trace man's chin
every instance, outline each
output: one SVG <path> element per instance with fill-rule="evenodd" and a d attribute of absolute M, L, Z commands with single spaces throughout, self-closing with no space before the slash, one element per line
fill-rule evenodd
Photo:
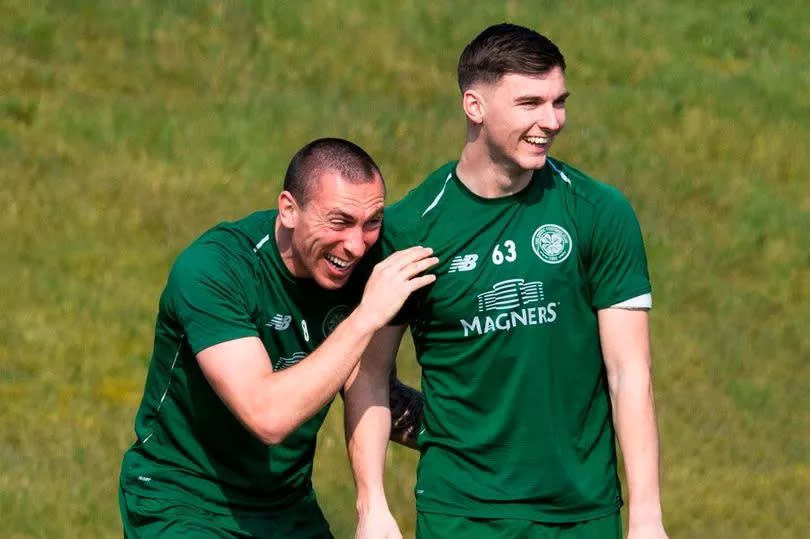
<path fill-rule="evenodd" d="M 316 283 L 322 288 L 328 290 L 336 290 L 341 288 L 346 285 L 351 274 L 351 271 L 342 276 L 324 275 L 316 275 L 315 278 Z"/>
<path fill-rule="evenodd" d="M 524 158 L 520 164 L 519 162 L 520 167 L 526 170 L 536 170 L 544 167 L 547 161 L 547 157 L 545 153 L 538 155 L 533 155 L 529 157 Z"/>

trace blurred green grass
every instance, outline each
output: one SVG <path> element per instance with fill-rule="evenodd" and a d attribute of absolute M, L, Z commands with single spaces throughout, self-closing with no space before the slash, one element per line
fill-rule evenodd
<path fill-rule="evenodd" d="M 344 136 L 364 146 L 380 164 L 389 185 L 389 201 L 396 200 L 432 169 L 459 154 L 464 134 L 453 70 L 462 46 L 487 24 L 508 20 L 537 28 L 559 43 L 569 63 L 569 123 L 553 154 L 623 189 L 638 210 L 649 252 L 655 299 L 652 322 L 657 401 L 662 443 L 662 477 L 665 518 L 671 537 L 810 537 L 810 436 L 807 321 L 810 315 L 810 163 L 805 147 L 810 135 L 810 34 L 804 2 L 598 2 L 470 4 L 318 0 L 305 2 L 121 0 L 117 2 L 0 0 L 0 306 L 0 512 L 4 537 L 120 537 L 116 492 L 120 455 L 133 438 L 132 427 L 149 357 L 157 299 L 174 256 L 189 242 L 214 223 L 274 205 L 289 156 L 309 139 L 325 136 Z M 346 461 L 338 402 L 322 431 L 315 476 L 319 497 L 338 537 L 351 537 L 354 522 L 353 489 Z M 387 481 L 390 503 L 407 537 L 413 530 L 414 452 L 395 447 L 390 452 Z M 404 345 L 399 364 L 404 379 L 419 385 L 412 348 Z"/>

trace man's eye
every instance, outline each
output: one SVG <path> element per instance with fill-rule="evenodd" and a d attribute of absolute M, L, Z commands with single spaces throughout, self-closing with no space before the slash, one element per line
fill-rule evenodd
<path fill-rule="evenodd" d="M 368 228 L 372 228 L 372 229 L 380 227 L 382 223 L 382 219 L 380 218 L 374 218 L 376 219 L 371 219 L 367 221 L 365 225 L 367 229 Z"/>

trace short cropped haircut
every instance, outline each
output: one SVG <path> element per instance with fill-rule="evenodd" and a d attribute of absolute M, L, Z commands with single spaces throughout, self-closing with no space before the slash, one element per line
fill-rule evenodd
<path fill-rule="evenodd" d="M 559 67 L 564 72 L 566 67 L 564 57 L 558 48 L 551 40 L 529 28 L 507 23 L 501 23 L 487 28 L 465 47 L 459 59 L 458 68 L 458 84 L 462 93 L 477 83 L 493 84 L 506 74 L 543 75 L 555 67 Z"/>
<path fill-rule="evenodd" d="M 382 175 L 378 167 L 371 157 L 362 148 L 347 140 L 336 138 L 321 138 L 308 143 L 295 154 L 288 165 L 284 181 L 284 190 L 290 192 L 299 204 L 303 206 L 310 198 L 315 187 L 322 174 L 328 171 L 338 172 L 344 180 L 351 183 L 366 183 L 375 181 L 378 176 L 382 182 Z"/>

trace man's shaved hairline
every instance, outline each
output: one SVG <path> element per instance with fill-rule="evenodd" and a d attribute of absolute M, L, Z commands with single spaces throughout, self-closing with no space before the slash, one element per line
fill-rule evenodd
<path fill-rule="evenodd" d="M 298 203 L 303 207 L 313 195 L 314 190 L 328 173 L 335 173 L 344 181 L 353 184 L 371 183 L 379 179 L 383 186 L 383 193 L 385 193 L 384 180 L 379 168 L 373 160 L 362 148 L 347 140 L 334 138 L 325 138 L 312 141 L 294 155 L 285 174 L 284 189 L 292 194 Z"/>

